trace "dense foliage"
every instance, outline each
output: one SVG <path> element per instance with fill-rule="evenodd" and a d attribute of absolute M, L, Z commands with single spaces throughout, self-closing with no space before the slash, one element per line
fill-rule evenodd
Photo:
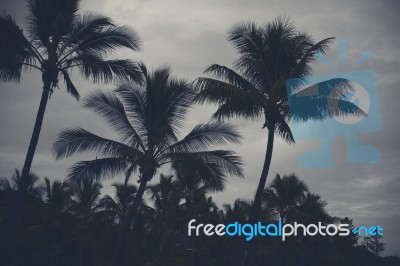
<path fill-rule="evenodd" d="M 119 228 L 128 207 L 132 204 L 137 188 L 133 185 L 115 184 L 111 195 L 100 194 L 102 186 L 99 182 L 87 181 L 76 182 L 68 181 L 50 181 L 30 174 L 30 183 L 24 203 L 18 230 L 18 248 L 15 257 L 18 265 L 108 265 Z M 251 202 L 245 200 L 237 199 L 232 205 L 228 204 L 218 207 L 205 187 L 192 183 L 189 209 L 182 188 L 188 185 L 174 175 L 165 175 L 161 174 L 146 192 L 147 196 L 141 203 L 137 219 L 130 227 L 128 240 L 124 248 L 122 265 L 234 265 L 237 251 L 240 246 L 240 239 L 236 237 L 207 237 L 203 235 L 191 238 L 187 237 L 187 221 L 194 218 L 199 223 L 226 224 L 237 221 L 244 222 L 250 218 Z M 400 259 L 395 257 L 380 257 L 366 249 L 354 234 L 347 237 L 289 237 L 285 243 L 282 265 L 399 265 Z M 314 219 L 320 221 L 352 224 L 352 220 L 348 218 L 340 219 L 330 216 L 325 209 L 325 204 L 317 194 L 309 192 L 305 184 L 294 175 L 280 177 L 278 175 L 264 192 L 263 214 L 261 219 L 264 223 L 278 221 L 284 212 L 287 222 L 300 221 L 306 223 L 305 216 L 310 222 Z M 252 265 L 275 265 L 281 254 L 281 239 L 269 237 L 257 237 L 250 242 L 249 257 Z M 0 203 L 1 218 L 0 225 L 3 229 L 8 220 L 11 206 L 18 189 L 18 171 L 11 179 L 1 178 Z M 286 190 L 288 197 L 282 198 Z"/>

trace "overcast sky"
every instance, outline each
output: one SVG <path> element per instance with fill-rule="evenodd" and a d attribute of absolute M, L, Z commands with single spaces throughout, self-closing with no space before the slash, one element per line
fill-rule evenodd
<path fill-rule="evenodd" d="M 190 1 L 136 0 L 82 0 L 81 8 L 85 11 L 92 11 L 111 17 L 119 24 L 129 25 L 139 34 L 144 44 L 142 52 L 120 51 L 118 57 L 144 61 L 150 68 L 165 65 L 171 66 L 173 75 L 193 79 L 201 75 L 205 66 L 215 63 L 231 66 L 236 54 L 226 39 L 227 32 L 234 23 L 251 20 L 261 24 L 269 22 L 281 14 L 289 16 L 299 30 L 308 32 L 315 40 L 333 36 L 348 41 L 347 64 L 336 68 L 326 67 L 320 64 L 315 66 L 316 74 L 365 69 L 372 69 L 376 72 L 383 129 L 378 132 L 359 135 L 360 142 L 380 148 L 382 161 L 376 164 L 347 164 L 346 159 L 346 140 L 343 136 L 334 139 L 334 163 L 331 169 L 303 169 L 298 167 L 298 156 L 306 149 L 318 147 L 318 140 L 307 142 L 299 142 L 293 147 L 277 139 L 274 151 L 269 180 L 277 173 L 284 174 L 295 173 L 308 184 L 311 191 L 321 195 L 328 204 L 329 213 L 342 217 L 347 216 L 354 219 L 356 226 L 380 224 L 384 229 L 384 240 L 387 244 L 387 254 L 400 255 L 400 206 L 400 176 L 399 107 L 398 100 L 400 79 L 399 70 L 400 58 L 399 1 L 353 1 L 343 0 L 335 1 L 325 0 L 321 1 L 213 0 Z M 21 84 L 10 84 L 0 83 L 0 176 L 10 176 L 15 168 L 21 169 L 32 130 L 41 94 L 40 73 L 33 72 L 24 74 Z M 82 155 L 69 160 L 55 161 L 51 155 L 51 145 L 60 130 L 67 127 L 80 126 L 104 136 L 115 137 L 103 121 L 91 113 L 81 108 L 80 104 L 62 90 L 57 90 L 49 102 L 38 146 L 32 167 L 34 173 L 54 179 L 63 179 L 69 166 L 79 159 L 95 159 L 93 154 Z M 266 146 L 266 130 L 261 130 L 262 122 L 235 121 L 244 137 L 242 145 L 230 147 L 244 156 L 246 179 L 232 178 L 224 192 L 213 196 L 219 205 L 233 202 L 237 197 L 251 199 L 258 183 Z M 24 25 L 24 1 L 0 0 L 1 6 L 16 18 L 20 25 Z M 198 107 L 192 111 L 186 124 L 188 128 L 202 121 L 207 121 L 214 109 L 210 107 Z M 77 88 L 84 95 L 93 88 L 111 89 L 113 85 L 91 84 L 74 74 Z M 372 50 L 373 56 L 355 69 L 351 65 L 365 50 Z M 340 62 L 338 42 L 334 43 L 328 55 L 333 62 Z M 105 192 L 112 192 L 109 186 L 114 180 L 104 182 Z"/>

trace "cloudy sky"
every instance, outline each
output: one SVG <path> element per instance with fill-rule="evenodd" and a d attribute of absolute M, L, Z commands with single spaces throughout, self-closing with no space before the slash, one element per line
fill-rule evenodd
<path fill-rule="evenodd" d="M 128 25 L 137 31 L 144 44 L 142 53 L 124 51 L 118 52 L 117 57 L 144 61 L 150 68 L 169 64 L 174 75 L 193 79 L 201 75 L 205 66 L 214 63 L 230 66 L 236 57 L 232 47 L 226 40 L 226 33 L 234 23 L 251 20 L 260 24 L 267 23 L 281 14 L 289 16 L 299 30 L 308 32 L 315 40 L 333 36 L 348 41 L 347 61 L 341 66 L 337 41 L 327 55 L 338 66 L 334 68 L 315 64 L 315 75 L 372 68 L 376 73 L 383 130 L 358 135 L 360 143 L 373 145 L 381 150 L 382 160 L 376 164 L 347 164 L 346 159 L 346 137 L 338 137 L 333 140 L 333 167 L 328 169 L 303 169 L 298 166 L 299 155 L 305 150 L 319 147 L 319 140 L 298 142 L 293 146 L 289 146 L 280 140 L 276 142 L 269 179 L 276 173 L 287 174 L 294 172 L 309 185 L 311 191 L 321 195 L 328 204 L 327 209 L 334 215 L 353 218 L 356 226 L 380 224 L 384 229 L 384 240 L 387 244 L 387 254 L 400 255 L 400 208 L 398 204 L 400 199 L 400 151 L 398 115 L 400 111 L 397 100 L 399 92 L 400 36 L 399 21 L 400 2 L 365 0 L 312 1 L 224 0 L 217 1 L 205 0 L 198 1 L 186 0 L 82 0 L 81 8 L 85 11 L 93 11 L 113 18 L 117 23 Z M 41 94 L 40 73 L 25 73 L 20 84 L 0 84 L 0 176 L 10 176 L 15 168 L 21 168 L 32 130 Z M 115 137 L 99 118 L 87 111 L 80 108 L 80 104 L 61 90 L 55 92 L 48 105 L 41 136 L 32 168 L 38 175 L 56 179 L 63 179 L 69 166 L 80 158 L 93 159 L 95 155 L 87 154 L 69 160 L 55 161 L 51 155 L 51 145 L 60 129 L 73 126 L 81 126 L 104 136 Z M 231 179 L 225 192 L 213 196 L 218 204 L 231 203 L 237 198 L 251 198 L 256 188 L 261 170 L 266 144 L 266 131 L 261 129 L 262 122 L 250 122 L 235 120 L 244 137 L 242 145 L 231 147 L 243 156 L 245 163 L 246 179 Z M 20 24 L 24 25 L 24 1 L 0 0 L 1 6 L 14 16 Z M 188 128 L 202 121 L 207 121 L 214 108 L 209 107 L 196 107 L 191 113 L 186 124 Z M 93 88 L 111 89 L 112 85 L 93 85 L 74 74 L 77 86 L 83 95 Z M 356 68 L 351 65 L 365 50 L 371 50 L 374 55 Z M 114 180 L 104 182 L 105 192 L 111 192 L 109 186 Z"/>

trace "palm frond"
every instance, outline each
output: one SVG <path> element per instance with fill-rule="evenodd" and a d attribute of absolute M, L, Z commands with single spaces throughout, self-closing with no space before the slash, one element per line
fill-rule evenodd
<path fill-rule="evenodd" d="M 69 33 L 65 38 L 63 45 L 60 49 L 60 55 L 61 61 L 69 57 L 73 54 L 83 54 L 87 53 L 105 56 L 117 48 L 127 48 L 136 51 L 140 51 L 141 42 L 136 32 L 127 27 L 114 25 L 110 18 L 87 13 L 77 18 L 76 18 Z"/>
<path fill-rule="evenodd" d="M 286 142 L 290 144 L 294 144 L 295 142 L 294 137 L 291 130 L 289 125 L 288 124 L 284 119 L 280 119 L 275 125 L 275 130 L 278 135 Z"/>
<path fill-rule="evenodd" d="M 247 80 L 239 74 L 237 73 L 233 70 L 225 66 L 222 66 L 217 64 L 213 64 L 205 69 L 204 73 L 212 75 L 214 77 L 233 85 L 239 88 L 248 93 L 256 95 L 259 97 L 263 98 L 264 96 L 260 90 L 251 83 L 251 81 Z"/>
<path fill-rule="evenodd" d="M 67 33 L 71 25 L 76 17 L 79 6 L 79 0 L 61 1 L 63 0 L 27 0 L 27 8 L 28 12 L 27 21 L 29 26 L 28 30 L 30 38 L 41 45 L 43 47 L 48 47 L 51 42 L 57 44 L 62 37 Z"/>
<path fill-rule="evenodd" d="M 122 102 L 127 116 L 132 125 L 135 125 L 135 129 L 138 135 L 143 142 L 147 142 L 147 129 L 145 109 L 146 99 L 145 91 L 140 84 L 133 82 L 129 81 L 119 84 L 115 91 L 118 97 Z"/>
<path fill-rule="evenodd" d="M 189 134 L 185 136 L 185 138 L 177 142 L 170 146 L 168 150 L 171 152 L 184 152 L 203 151 L 209 148 L 213 145 L 219 145 L 229 143 L 239 143 L 241 138 L 235 127 L 229 124 L 217 122 L 213 122 L 211 123 L 205 123 L 195 126 Z"/>
<path fill-rule="evenodd" d="M 128 118 L 126 111 L 122 102 L 119 100 L 114 92 L 106 92 L 99 90 L 95 90 L 90 93 L 88 97 L 84 100 L 83 107 L 93 111 L 98 114 L 107 121 L 110 126 L 115 129 L 117 133 L 121 136 L 123 142 L 127 142 L 131 146 L 140 148 L 145 151 L 145 148 L 140 136 L 129 119 Z"/>
<path fill-rule="evenodd" d="M 62 75 L 63 75 L 67 90 L 67 92 L 77 100 L 79 101 L 80 97 L 80 95 L 78 91 L 72 81 L 70 77 L 68 72 L 66 70 L 62 70 Z"/>
<path fill-rule="evenodd" d="M 111 179 L 116 175 L 123 172 L 131 163 L 124 158 L 100 158 L 95 160 L 85 161 L 80 161 L 76 163 L 70 168 L 68 170 L 67 178 L 73 180 L 86 180 L 84 179 L 92 180 L 96 180 Z"/>
<path fill-rule="evenodd" d="M 209 165 L 213 165 L 214 169 L 219 169 L 219 171 L 232 175 L 240 177 L 243 177 L 242 160 L 237 154 L 232 151 L 222 150 L 212 150 L 214 151 L 191 152 L 182 152 L 168 153 L 164 154 L 160 159 L 160 165 L 172 162 L 176 162 L 188 160 L 198 160 L 200 166 L 202 164 Z"/>
<path fill-rule="evenodd" d="M 191 106 L 192 106 L 193 100 L 196 94 L 193 88 L 189 84 L 186 80 L 181 79 L 177 79 L 171 78 L 166 88 L 165 95 L 165 115 L 167 120 L 171 125 L 175 134 L 177 134 L 178 129 L 182 129 L 182 122 Z"/>
<path fill-rule="evenodd" d="M 226 171 L 221 168 L 217 164 L 213 163 L 204 162 L 201 158 L 192 156 L 194 157 L 188 157 L 178 161 L 172 163 L 172 167 L 176 173 L 177 177 L 177 186 L 185 193 L 189 193 L 192 197 L 194 192 L 205 195 L 206 192 L 213 191 L 222 191 L 225 187 L 227 180 Z"/>
<path fill-rule="evenodd" d="M 85 53 L 86 54 L 79 55 L 69 60 L 65 65 L 64 69 L 68 69 L 74 67 L 78 67 L 82 75 L 87 78 L 91 78 L 95 82 L 103 82 L 107 83 L 115 81 L 115 79 L 122 81 L 130 79 L 141 83 L 141 73 L 138 68 L 137 64 L 129 60 L 106 60 L 99 56 L 98 55 Z"/>
<path fill-rule="evenodd" d="M 306 43 L 306 45 L 302 45 L 303 43 L 299 44 L 299 46 L 306 46 L 307 51 L 301 51 L 301 58 L 294 68 L 291 72 L 288 78 L 297 78 L 306 77 L 306 76 L 311 74 L 311 72 L 310 63 L 316 60 L 318 54 L 325 54 L 327 50 L 335 38 L 334 37 L 330 37 L 322 40 L 315 44 L 312 44 Z"/>
<path fill-rule="evenodd" d="M 108 26 L 113 25 L 111 19 L 107 17 L 99 15 L 95 15 L 90 13 L 85 13 L 77 17 L 74 20 L 69 31 L 61 41 L 59 49 L 59 56 L 60 62 L 67 58 L 74 53 L 77 46 L 78 45 L 94 32 L 101 31 L 101 29 Z"/>
<path fill-rule="evenodd" d="M 114 156 L 134 159 L 141 156 L 143 153 L 139 150 L 119 142 L 104 138 L 98 136 L 92 133 L 81 128 L 71 128 L 62 131 L 59 133 L 57 138 L 53 145 L 53 153 L 56 159 L 66 158 L 76 153 L 87 152 L 91 151 L 92 152 L 100 154 L 104 156 Z"/>
<path fill-rule="evenodd" d="M 34 49 L 24 35 L 21 28 L 17 26 L 13 18 L 4 11 L 0 13 L 0 34 L 3 38 L 0 38 L 0 55 L 1 59 L 0 64 L 0 80 L 8 82 L 13 81 L 17 82 L 20 80 L 22 71 L 24 66 L 29 68 L 33 67 L 38 68 L 35 64 L 38 58 L 37 54 L 35 53 Z"/>
<path fill-rule="evenodd" d="M 262 98 L 257 94 L 249 93 L 231 84 L 222 81 L 209 78 L 199 78 L 196 82 L 196 87 L 200 90 L 199 94 L 195 97 L 195 101 L 199 103 L 209 103 L 218 104 L 221 110 L 218 110 L 214 117 L 219 118 L 225 117 L 228 118 L 235 116 L 240 117 L 248 117 L 254 115 L 254 118 L 261 116 L 264 98 Z"/>

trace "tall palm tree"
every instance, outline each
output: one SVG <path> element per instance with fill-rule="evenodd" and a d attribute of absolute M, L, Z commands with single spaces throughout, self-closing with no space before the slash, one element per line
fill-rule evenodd
<path fill-rule="evenodd" d="M 268 128 L 268 142 L 263 166 L 254 200 L 251 217 L 254 222 L 258 218 L 261 205 L 261 198 L 266 182 L 271 162 L 275 133 L 289 143 L 295 143 L 288 121 L 306 121 L 310 119 L 319 120 L 332 116 L 365 115 L 357 106 L 348 101 L 348 92 L 355 90 L 347 80 L 339 79 L 328 80 L 318 84 L 319 94 L 311 93 L 316 86 L 309 87 L 303 90 L 304 97 L 296 97 L 301 85 L 307 84 L 306 79 L 312 72 L 311 63 L 315 60 L 317 53 L 325 53 L 333 38 L 328 38 L 316 43 L 307 35 L 297 31 L 287 18 L 279 18 L 265 25 L 259 27 L 255 22 L 242 23 L 233 27 L 229 34 L 228 40 L 232 42 L 240 57 L 235 61 L 233 69 L 216 64 L 210 66 L 204 71 L 212 77 L 199 77 L 196 83 L 199 93 L 195 100 L 200 103 L 210 103 L 217 104 L 218 108 L 213 117 L 217 119 L 240 117 L 252 120 L 263 118 L 263 128 Z M 293 79 L 297 81 L 287 89 L 286 82 Z M 289 110 L 289 102 L 296 105 L 296 110 Z M 327 104 L 333 102 L 339 104 Z"/>
<path fill-rule="evenodd" d="M 71 168 L 69 174 L 69 178 L 110 178 L 120 173 L 124 172 L 127 179 L 138 167 L 139 173 L 139 187 L 135 201 L 128 214 L 126 222 L 122 226 L 115 248 L 112 265 L 118 265 L 124 237 L 128 231 L 130 222 L 134 217 L 147 185 L 161 166 L 189 158 L 197 158 L 200 162 L 216 172 L 225 169 L 225 173 L 242 176 L 241 160 L 234 152 L 225 150 L 207 150 L 212 145 L 229 143 L 237 143 L 240 137 L 232 125 L 220 123 L 205 123 L 195 126 L 184 139 L 178 140 L 178 133 L 182 125 L 185 115 L 192 103 L 195 93 L 188 82 L 170 77 L 170 72 L 168 68 L 159 68 L 152 73 L 148 72 L 144 64 L 140 64 L 141 70 L 145 79 L 143 85 L 133 81 L 123 83 L 113 92 L 94 91 L 85 101 L 84 107 L 93 110 L 104 118 L 108 123 L 121 136 L 121 142 L 101 137 L 81 128 L 73 128 L 62 131 L 53 145 L 54 154 L 57 159 L 68 157 L 76 153 L 92 151 L 105 157 L 95 160 L 78 162 Z"/>
<path fill-rule="evenodd" d="M 72 70 L 76 68 L 85 78 L 91 78 L 96 82 L 102 81 L 111 82 L 115 78 L 123 79 L 132 78 L 136 80 L 140 79 L 137 64 L 127 60 L 106 60 L 106 56 L 118 48 L 124 47 L 137 51 L 140 47 L 140 42 L 135 32 L 128 28 L 115 25 L 108 17 L 87 13 L 79 14 L 79 0 L 64 1 L 60 0 L 27 0 L 27 7 L 28 14 L 27 19 L 28 27 L 26 35 L 11 16 L 4 12 L 0 16 L 0 33 L 3 37 L 0 41 L 0 57 L 2 58 L 0 66 L 0 81 L 13 81 L 20 82 L 22 70 L 36 70 L 42 73 L 43 88 L 39 109 L 22 173 L 22 179 L 26 176 L 30 169 L 38 140 L 47 103 L 50 96 L 59 85 L 59 77 L 64 80 L 67 92 L 71 94 L 74 98 L 79 99 L 79 93 L 70 76 Z"/>
<path fill-rule="evenodd" d="M 21 179 L 27 179 L 29 174 L 39 138 L 47 103 L 55 88 L 59 88 L 59 78 L 63 79 L 68 93 L 78 100 L 80 94 L 71 79 L 71 72 L 74 68 L 86 78 L 91 78 L 96 82 L 111 82 L 115 78 L 124 79 L 131 78 L 135 80 L 140 79 L 137 64 L 127 60 L 106 60 L 107 55 L 119 48 L 124 47 L 135 51 L 140 49 L 140 42 L 135 32 L 128 28 L 115 25 L 108 17 L 87 13 L 83 14 L 79 13 L 79 0 L 27 0 L 27 23 L 28 27 L 25 32 L 18 26 L 13 18 L 5 12 L 0 13 L 0 70 L 0 81 L 7 82 L 19 82 L 23 70 L 36 70 L 41 73 L 43 85 L 42 94 L 30 142 L 22 170 Z M 17 199 L 15 210 L 13 216 L 17 217 L 21 198 L 25 195 L 20 195 Z M 8 234 L 12 237 L 15 233 L 15 227 L 11 224 Z"/>

